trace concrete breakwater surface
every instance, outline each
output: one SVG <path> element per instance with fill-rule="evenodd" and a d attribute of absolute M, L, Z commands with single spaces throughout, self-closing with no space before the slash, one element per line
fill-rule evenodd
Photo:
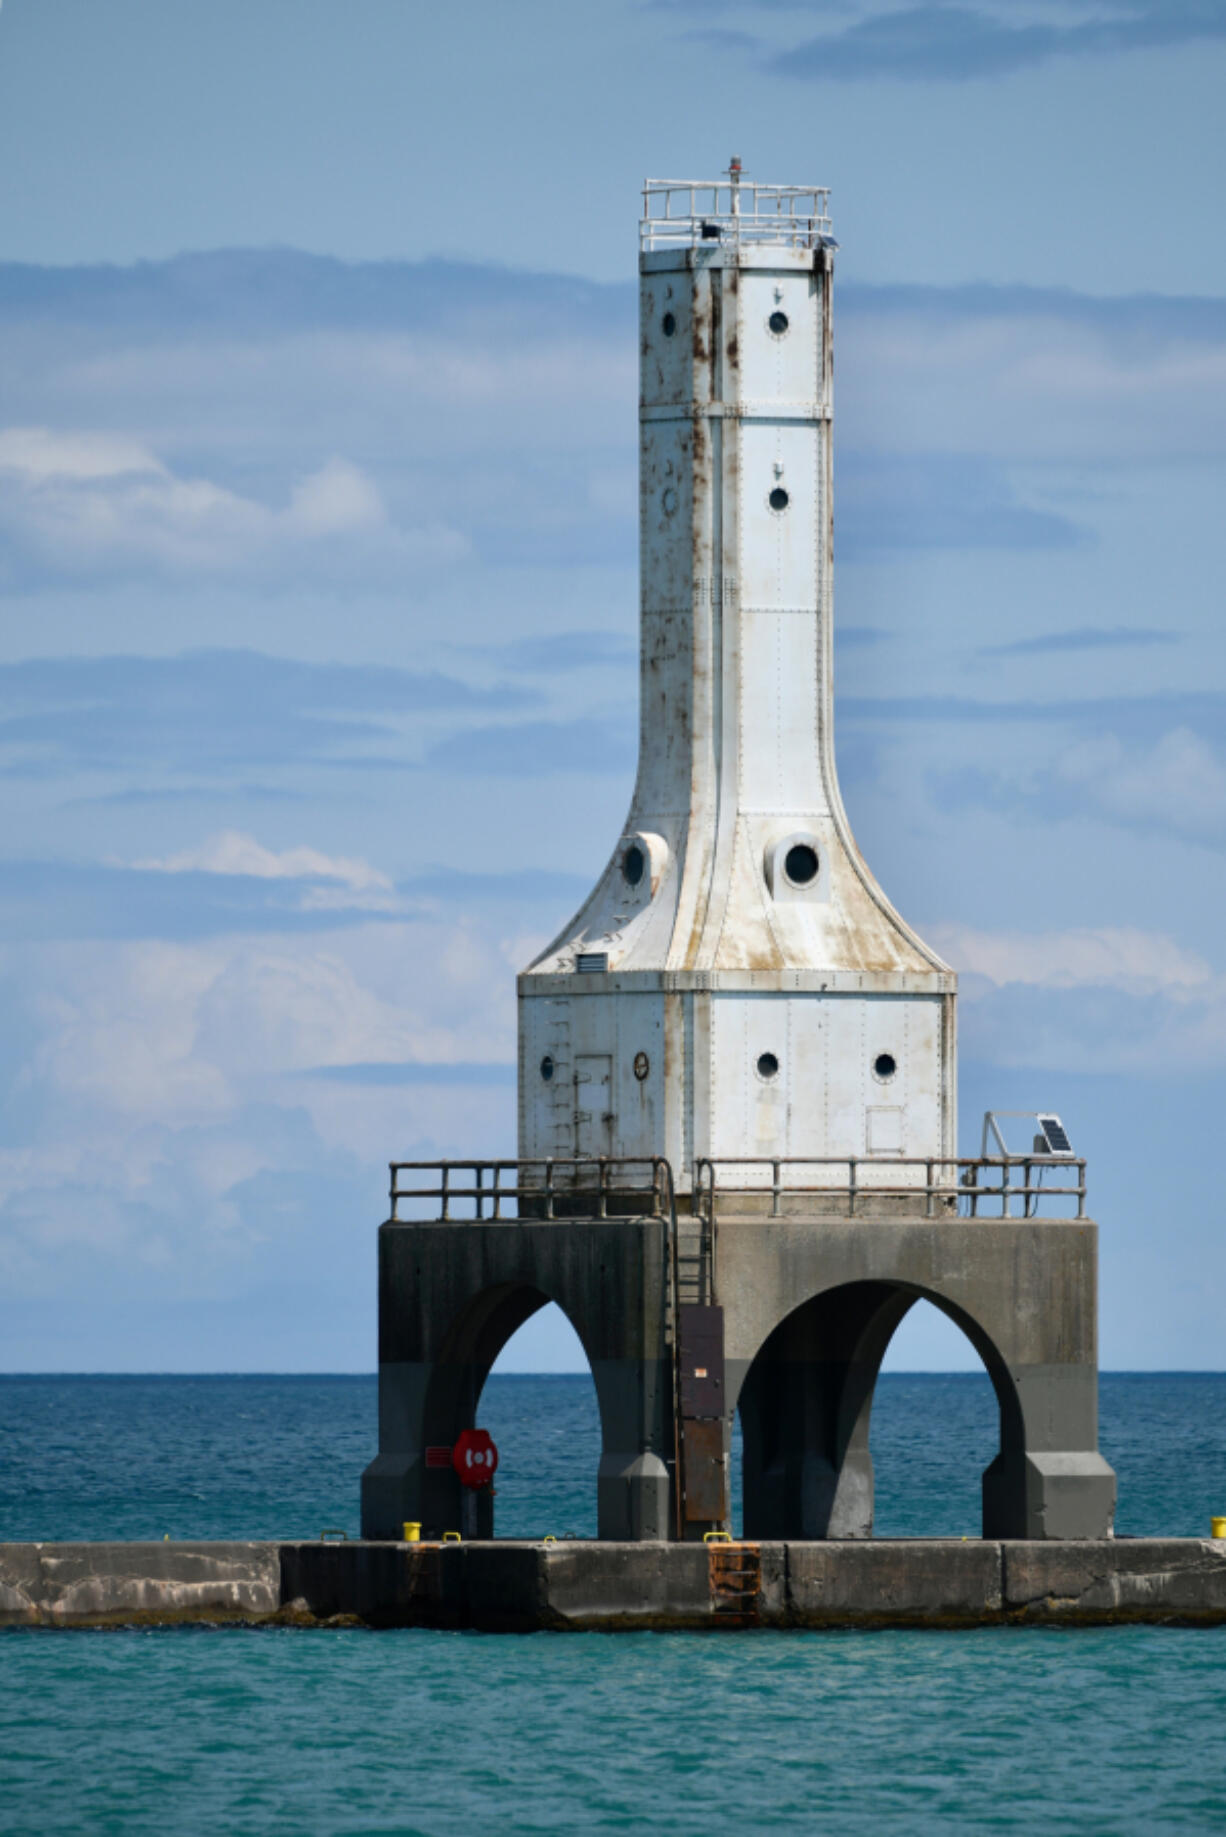
<path fill-rule="evenodd" d="M 619 1544 L 591 1541 L 410 1545 L 381 1542 L 0 1545 L 0 1625 L 50 1628 L 190 1624 L 369 1625 L 497 1632 L 857 1627 L 965 1627 L 1023 1623 L 1099 1625 L 1134 1622 L 1226 1625 L 1226 1543 L 1191 1538 L 1028 1543 L 919 1539 L 803 1543 Z"/>

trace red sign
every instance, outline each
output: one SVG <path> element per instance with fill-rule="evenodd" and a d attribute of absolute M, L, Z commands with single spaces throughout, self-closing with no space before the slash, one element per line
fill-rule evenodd
<path fill-rule="evenodd" d="M 452 1455 L 452 1463 L 463 1485 L 476 1490 L 490 1484 L 498 1465 L 498 1452 L 488 1432 L 482 1429 L 469 1429 L 462 1432 L 455 1445 Z"/>

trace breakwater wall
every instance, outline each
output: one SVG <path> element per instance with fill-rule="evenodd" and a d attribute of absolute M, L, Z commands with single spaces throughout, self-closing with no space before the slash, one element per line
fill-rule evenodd
<path fill-rule="evenodd" d="M 485 1631 L 964 1626 L 999 1624 L 1226 1623 L 1226 1542 L 1191 1539 L 1120 1539 L 1082 1542 L 883 1540 L 695 1545 L 564 1541 L 556 1544 L 503 1541 L 440 1545 L 365 1542 L 259 1543 L 74 1543 L 0 1544 L 0 1626 L 59 1628 L 196 1623 L 424 1627 Z"/>

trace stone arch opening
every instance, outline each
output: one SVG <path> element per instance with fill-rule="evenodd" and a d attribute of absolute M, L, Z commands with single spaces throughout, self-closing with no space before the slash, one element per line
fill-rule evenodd
<path fill-rule="evenodd" d="M 552 1302 L 532 1314 L 507 1340 L 496 1359 L 478 1404 L 478 1420 L 493 1436 L 502 1460 L 496 1480 L 495 1525 L 499 1537 L 595 1537 L 597 1529 L 597 1476 L 601 1454 L 600 1410 L 590 1359 L 566 1314 Z"/>
<path fill-rule="evenodd" d="M 427 1377 L 423 1405 L 423 1536 L 458 1529 L 465 1538 L 494 1538 L 494 1526 L 506 1538 L 580 1532 L 559 1520 L 559 1509 L 593 1519 L 603 1419 L 594 1370 L 578 1328 L 556 1299 L 527 1282 L 498 1282 L 467 1301 L 444 1335 Z M 495 1400 L 499 1381 L 489 1387 L 494 1364 L 524 1326 L 552 1305 L 570 1326 L 588 1371 L 586 1426 L 596 1429 L 595 1437 L 583 1437 L 589 1459 L 583 1472 L 583 1447 L 575 1449 L 572 1472 L 559 1497 L 549 1478 L 562 1464 L 557 1448 L 538 1464 L 535 1476 L 523 1470 L 535 1437 L 540 1447 L 540 1429 L 531 1419 L 543 1399 L 521 1388 L 517 1399 Z M 488 1428 L 501 1455 L 491 1492 L 466 1489 L 447 1465 L 432 1466 L 431 1449 L 452 1448 L 464 1429 Z M 574 1416 L 583 1425 L 582 1399 Z M 542 1524 L 542 1515 L 560 1521 Z"/>
<path fill-rule="evenodd" d="M 511 1281 L 486 1288 L 468 1302 L 444 1335 L 426 1385 L 422 1414 L 426 1467 L 423 1477 L 423 1535 L 451 1528 L 470 1538 L 509 1537 L 593 1534 L 604 1414 L 592 1362 L 575 1322 L 554 1298 L 535 1286 Z M 535 1383 L 517 1385 L 511 1373 L 490 1381 L 495 1364 L 526 1324 L 552 1306 L 568 1325 L 586 1366 L 586 1391 L 579 1374 L 578 1392 L 550 1424 L 546 1415 L 550 1378 L 537 1373 Z M 431 1465 L 430 1449 L 450 1448 L 465 1428 L 488 1428 L 499 1448 L 500 1464 L 491 1491 L 463 1488 L 451 1468 Z M 560 1513 L 583 1523 L 562 1523 Z M 571 1447 L 558 1447 L 570 1431 Z M 433 1521 L 450 1513 L 445 1525 Z"/>
<path fill-rule="evenodd" d="M 882 1361 L 897 1327 L 919 1299 L 930 1301 L 959 1326 L 979 1355 L 995 1390 L 999 1419 L 999 1452 L 993 1465 L 1018 1455 L 1024 1447 L 1023 1409 L 1004 1357 L 981 1326 L 947 1297 L 911 1284 L 867 1280 L 841 1285 L 810 1297 L 778 1323 L 747 1367 L 735 1400 L 740 1414 L 743 1534 L 753 1539 L 871 1537 L 874 1526 L 874 1474 L 869 1442 L 873 1403 Z"/>
<path fill-rule="evenodd" d="M 985 1364 L 959 1325 L 927 1298 L 919 1297 L 909 1309 L 889 1342 L 874 1392 L 870 1428 L 874 1494 L 874 1535 L 880 1537 L 977 1537 L 982 1520 L 982 1474 L 998 1452 L 1000 1441 L 1000 1406 Z"/>

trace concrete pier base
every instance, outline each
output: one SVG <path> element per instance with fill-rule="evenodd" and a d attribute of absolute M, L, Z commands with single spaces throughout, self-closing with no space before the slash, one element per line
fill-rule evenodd
<path fill-rule="evenodd" d="M 727 1545 L 627 1542 L 419 1544 L 388 1543 L 0 1544 L 0 1626 L 53 1628 L 212 1623 L 441 1628 L 488 1632 L 922 1627 L 945 1628 L 1017 1624 L 1110 1625 L 1127 1623 L 1226 1624 L 1226 1542 L 1191 1539 L 1091 1540 L 916 1540 L 745 1542 Z"/>

